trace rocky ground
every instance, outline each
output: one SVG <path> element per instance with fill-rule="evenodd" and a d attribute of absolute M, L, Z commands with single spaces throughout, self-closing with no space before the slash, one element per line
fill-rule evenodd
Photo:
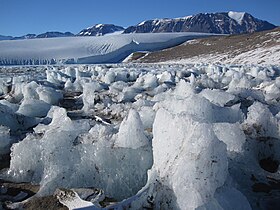
<path fill-rule="evenodd" d="M 8 205 L 12 202 L 19 202 L 31 197 L 35 195 L 39 189 L 39 185 L 33 185 L 30 183 L 16 183 L 8 182 L 4 180 L 0 180 L 1 194 L 1 198 L 0 202 L 2 206 L 2 208 L 0 205 L 0 209 L 10 209 Z M 46 196 L 44 197 L 39 197 L 28 200 L 21 206 L 25 209 L 30 210 L 38 209 L 37 210 L 49 209 L 50 210 L 64 210 L 69 209 L 65 207 L 60 203 L 59 202 L 55 196 Z"/>
<path fill-rule="evenodd" d="M 191 63 L 203 61 L 203 62 L 228 63 L 236 62 L 243 63 L 249 63 L 251 55 L 244 56 L 254 50 L 260 50 L 259 54 L 252 62 L 259 64 L 266 64 L 267 58 L 275 57 L 275 62 L 279 64 L 279 56 L 272 55 L 272 47 L 277 55 L 280 51 L 280 27 L 273 30 L 258 32 L 250 34 L 222 36 L 219 36 L 188 41 L 178 46 L 161 51 L 145 54 L 136 53 L 136 56 L 132 56 L 130 61 L 135 62 L 152 63 L 173 61 L 176 62 L 184 61 L 184 63 L 191 62 Z M 240 55 L 245 55 L 241 58 L 239 58 Z"/>

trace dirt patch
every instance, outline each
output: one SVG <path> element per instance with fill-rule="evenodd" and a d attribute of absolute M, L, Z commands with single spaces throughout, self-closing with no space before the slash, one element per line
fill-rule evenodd
<path fill-rule="evenodd" d="M 40 197 L 33 197 L 38 191 L 39 190 L 39 186 L 37 185 L 33 185 L 29 183 L 15 183 L 9 182 L 2 180 L 0 180 L 0 186 L 3 192 L 0 195 L 0 205 L 1 207 L 1 202 L 5 208 L 7 203 L 14 202 L 19 202 L 27 199 L 31 197 L 32 197 L 33 198 L 31 199 L 25 203 L 24 202 L 23 208 L 29 210 L 46 210 L 44 209 L 53 210 L 67 210 L 68 208 L 59 203 L 59 202 L 56 197 L 52 196 Z M 19 199 L 15 199 L 21 194 L 24 192 L 25 196 Z"/>
<path fill-rule="evenodd" d="M 56 197 L 52 196 L 45 196 L 47 197 L 36 198 L 32 199 L 28 202 L 23 205 L 25 206 L 23 206 L 25 210 L 47 210 L 68 210 L 68 208 L 64 206 L 58 201 Z"/>
<path fill-rule="evenodd" d="M 0 180 L 0 186 L 6 187 L 7 191 L 6 195 L 7 194 L 14 196 L 21 192 L 22 191 L 27 193 L 31 196 L 38 192 L 39 188 L 39 186 L 37 185 L 33 185 L 29 183 L 15 183 L 9 182 L 2 180 Z"/>

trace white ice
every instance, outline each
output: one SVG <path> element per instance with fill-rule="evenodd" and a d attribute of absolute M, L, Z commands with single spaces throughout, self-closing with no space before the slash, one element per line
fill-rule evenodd
<path fill-rule="evenodd" d="M 2 89 L 12 91 L 2 93 L 0 104 L 0 154 L 7 154 L 11 148 L 11 164 L 7 172 L 1 173 L 1 178 L 17 182 L 30 182 L 40 185 L 40 189 L 36 196 L 52 195 L 57 188 L 83 188 L 85 193 L 90 186 L 103 192 L 101 200 L 112 197 L 115 201 L 112 207 L 122 209 L 141 209 L 145 208 L 162 209 L 264 209 L 271 203 L 262 199 L 263 193 L 255 193 L 251 188 L 259 183 L 269 183 L 269 177 L 276 180 L 280 179 L 278 165 L 279 161 L 280 137 L 279 76 L 280 68 L 276 66 L 242 65 L 212 65 L 197 63 L 195 64 L 128 64 L 45 66 L 33 68 L 36 74 L 32 73 L 13 78 L 13 82 L 3 83 Z M 8 81 L 9 73 L 20 69 L 27 72 L 32 67 L 1 67 L 0 71 Z M 78 203 L 98 209 L 102 202 L 93 203 L 72 192 Z M 260 163 L 265 159 L 276 161 L 276 167 L 272 172 Z M 75 205 L 62 199 L 61 203 L 65 202 L 71 206 Z M 278 195 L 271 191 L 271 198 Z M 255 201 L 260 200 L 259 207 Z M 69 108 L 67 103 L 74 105 Z"/>

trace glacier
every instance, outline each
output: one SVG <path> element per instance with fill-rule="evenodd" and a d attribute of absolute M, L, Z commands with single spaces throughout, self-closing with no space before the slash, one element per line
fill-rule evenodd
<path fill-rule="evenodd" d="M 34 65 L 57 64 L 76 64 L 111 63 L 120 62 L 133 52 L 140 51 L 151 51 L 160 50 L 180 44 L 188 40 L 205 37 L 212 36 L 215 34 L 199 33 L 173 33 L 151 34 L 116 34 L 108 36 L 94 37 L 79 37 L 47 38 L 27 40 L 18 40 L 0 41 L 0 65 Z"/>

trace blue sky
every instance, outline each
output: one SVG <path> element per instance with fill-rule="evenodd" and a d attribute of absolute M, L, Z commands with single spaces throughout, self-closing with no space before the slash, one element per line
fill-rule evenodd
<path fill-rule="evenodd" d="M 0 0 L 0 35 L 7 35 L 18 36 L 30 33 L 38 34 L 48 31 L 59 31 L 64 32 L 68 31 L 77 33 L 84 28 L 91 26 L 98 23 L 112 23 L 117 25 L 126 26 L 133 25 L 148 19 L 170 17 L 178 17 L 190 15 L 202 12 L 241 11 L 245 11 L 260 19 L 264 19 L 276 25 L 280 25 L 280 0 L 140 0 L 136 1 L 130 0 L 43 0 Z"/>

